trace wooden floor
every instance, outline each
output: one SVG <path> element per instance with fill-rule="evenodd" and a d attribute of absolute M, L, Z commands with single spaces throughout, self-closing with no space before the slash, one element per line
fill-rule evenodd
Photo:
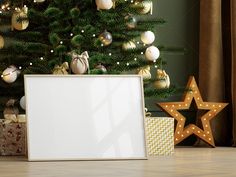
<path fill-rule="evenodd" d="M 160 177 L 225 177 L 236 177 L 236 148 L 176 148 L 174 156 L 153 158 L 148 160 L 118 161 L 80 161 L 58 162 L 27 162 L 24 158 L 6 157 L 0 157 L 0 177 Z"/>

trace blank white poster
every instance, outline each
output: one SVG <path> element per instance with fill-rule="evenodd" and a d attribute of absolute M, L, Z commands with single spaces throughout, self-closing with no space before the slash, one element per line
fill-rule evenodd
<path fill-rule="evenodd" d="M 144 124 L 144 106 L 142 80 L 141 76 L 80 76 L 70 75 L 66 76 L 44 75 L 25 75 L 26 110 L 27 114 L 28 156 L 30 161 L 53 160 L 92 160 L 115 159 L 146 159 L 146 148 Z"/>

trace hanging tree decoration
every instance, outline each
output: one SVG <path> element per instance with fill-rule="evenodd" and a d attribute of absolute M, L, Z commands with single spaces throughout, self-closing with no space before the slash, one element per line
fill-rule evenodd
<path fill-rule="evenodd" d="M 125 50 L 132 50 L 136 48 L 136 44 L 132 41 L 127 42 L 122 44 L 122 49 Z"/>
<path fill-rule="evenodd" d="M 130 29 L 132 29 L 136 28 L 137 24 L 137 20 L 135 16 L 130 14 L 125 17 L 127 27 Z"/>
<path fill-rule="evenodd" d="M 6 11 L 12 9 L 10 7 L 10 3 L 8 2 L 4 3 L 6 4 L 2 4 L 0 8 L 1 8 L 1 11 Z"/>
<path fill-rule="evenodd" d="M 26 108 L 26 103 L 25 96 L 22 96 L 20 100 L 20 106 L 24 111 Z"/>
<path fill-rule="evenodd" d="M 113 6 L 114 8 L 114 4 L 112 0 L 96 0 L 97 10 L 101 10 L 100 9 L 104 10 L 108 10 L 112 8 Z"/>
<path fill-rule="evenodd" d="M 140 6 L 143 8 L 138 12 L 141 14 L 145 14 L 150 13 L 152 16 L 153 10 L 153 2 L 148 0 L 144 0 L 142 1 L 138 0 L 140 1 L 135 2 L 134 6 Z"/>
<path fill-rule="evenodd" d="M 154 46 L 151 46 L 147 48 L 145 54 L 146 59 L 150 61 L 154 61 L 158 59 L 160 55 L 160 52 L 158 48 Z"/>
<path fill-rule="evenodd" d="M 146 31 L 142 33 L 141 36 L 141 40 L 144 44 L 148 44 L 148 45 L 153 43 L 155 40 L 155 34 L 151 31 Z"/>
<path fill-rule="evenodd" d="M 13 13 L 11 23 L 12 21 L 12 31 L 13 29 L 20 30 L 24 30 L 28 27 L 29 23 L 29 20 L 27 19 L 28 17 L 27 12 L 28 14 L 28 7 L 25 5 L 22 9 L 18 8 L 15 8 L 15 11 Z"/>
<path fill-rule="evenodd" d="M 154 83 L 155 88 L 160 89 L 166 89 L 170 87 L 170 78 L 168 74 L 167 74 L 165 70 L 159 69 L 157 69 L 156 81 Z"/>
<path fill-rule="evenodd" d="M 87 51 L 84 52 L 80 55 L 78 54 L 74 51 L 70 53 L 72 59 L 71 62 L 70 66 L 73 73 L 78 74 L 83 74 L 87 72 L 88 71 L 89 73 L 89 62 L 88 60 L 89 56 Z"/>
<path fill-rule="evenodd" d="M 99 39 L 104 46 L 107 46 L 111 44 L 112 42 L 112 34 L 106 30 L 104 32 L 99 35 Z"/>
<path fill-rule="evenodd" d="M 4 70 L 1 76 L 3 80 L 7 83 L 11 83 L 15 82 L 18 77 L 18 76 L 20 73 L 20 71 L 13 65 L 10 66 Z"/>
<path fill-rule="evenodd" d="M 94 68 L 96 69 L 102 73 L 103 74 L 107 73 L 107 70 L 105 66 L 101 64 L 99 64 Z"/>
<path fill-rule="evenodd" d="M 143 67 L 139 69 L 138 70 L 138 75 L 141 75 L 142 76 L 144 80 L 148 80 L 151 79 L 150 66 L 146 66 L 144 67 Z"/>

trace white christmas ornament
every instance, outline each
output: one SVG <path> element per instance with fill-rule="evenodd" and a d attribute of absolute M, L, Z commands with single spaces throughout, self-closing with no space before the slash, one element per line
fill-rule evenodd
<path fill-rule="evenodd" d="M 151 46 L 147 48 L 145 54 L 146 59 L 150 61 L 154 61 L 158 59 L 160 55 L 160 52 L 158 48 L 154 46 Z"/>
<path fill-rule="evenodd" d="M 20 100 L 20 104 L 21 108 L 25 110 L 26 109 L 25 96 L 23 96 Z"/>
<path fill-rule="evenodd" d="M 100 10 L 98 9 L 108 10 L 112 8 L 113 6 L 113 1 L 111 0 L 96 0 L 97 9 Z"/>
<path fill-rule="evenodd" d="M 72 72 L 76 74 L 83 74 L 87 71 L 89 71 L 89 64 L 88 60 L 89 56 L 87 51 L 84 52 L 80 55 L 76 54 L 78 53 L 72 52 L 71 57 L 72 55 L 72 60 L 70 65 L 71 67 Z"/>
<path fill-rule="evenodd" d="M 130 41 L 126 43 L 123 43 L 122 48 L 124 50 L 128 50 L 135 49 L 136 48 L 136 44 L 134 42 Z"/>
<path fill-rule="evenodd" d="M 7 83 L 11 83 L 15 82 L 15 81 L 20 73 L 20 71 L 13 65 L 10 66 L 4 70 L 1 76 L 3 80 Z"/>
<path fill-rule="evenodd" d="M 152 44 L 154 42 L 155 38 L 155 34 L 151 31 L 145 31 L 147 32 L 143 32 L 141 35 L 141 39 L 144 44 Z"/>

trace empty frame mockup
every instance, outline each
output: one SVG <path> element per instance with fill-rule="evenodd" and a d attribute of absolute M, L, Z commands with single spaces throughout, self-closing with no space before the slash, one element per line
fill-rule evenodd
<path fill-rule="evenodd" d="M 28 159 L 32 161 L 57 160 L 94 160 L 117 159 L 146 159 L 146 146 L 144 124 L 144 104 L 142 80 L 140 76 L 133 75 L 127 76 L 121 75 L 117 76 L 109 75 L 104 76 L 72 75 L 63 76 L 49 75 L 25 75 L 26 110 L 27 116 Z"/>

